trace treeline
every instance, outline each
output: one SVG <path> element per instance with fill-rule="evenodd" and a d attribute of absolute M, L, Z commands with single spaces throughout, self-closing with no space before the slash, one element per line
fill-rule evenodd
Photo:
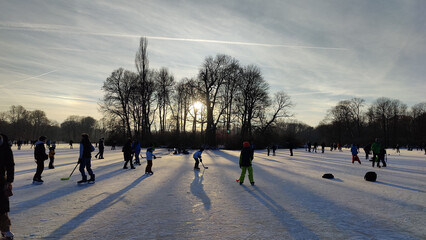
<path fill-rule="evenodd" d="M 119 68 L 112 72 L 103 85 L 104 96 L 100 105 L 105 117 L 115 124 L 113 135 L 139 139 L 145 145 L 153 142 L 175 146 L 179 145 L 183 142 L 188 145 L 205 145 L 214 147 L 218 145 L 225 145 L 230 147 L 238 143 L 238 147 L 242 140 L 252 140 L 267 133 L 276 125 L 278 119 L 290 116 L 289 110 L 292 106 L 289 95 L 282 91 L 278 92 L 271 96 L 269 92 L 269 85 L 264 79 L 260 70 L 257 66 L 251 65 L 243 66 L 236 59 L 226 55 L 219 54 L 214 57 L 206 57 L 200 67 L 197 75 L 176 81 L 167 68 L 155 69 L 150 69 L 147 51 L 147 38 L 141 38 L 139 48 L 136 54 L 135 61 L 136 71 L 127 70 Z"/>
<path fill-rule="evenodd" d="M 375 138 L 380 138 L 387 147 L 392 147 L 398 144 L 401 146 L 424 146 L 426 142 L 426 102 L 417 103 L 409 109 L 408 106 L 399 100 L 382 97 L 376 100 L 369 106 L 366 105 L 364 99 L 357 98 L 341 101 L 335 106 L 328 111 L 327 116 L 316 128 L 310 140 L 319 142 L 348 144 L 352 143 L 359 144 L 364 144 L 373 142 Z"/>
<path fill-rule="evenodd" d="M 0 113 L 0 132 L 9 136 L 9 138 L 16 141 L 19 140 L 27 141 L 36 140 L 42 135 L 46 136 L 53 141 L 59 141 L 68 142 L 71 140 L 78 143 L 81 139 L 81 133 L 88 133 L 94 141 L 95 140 L 106 135 L 107 135 L 107 129 L 103 126 L 102 121 L 98 121 L 91 117 L 69 116 L 64 122 L 60 124 L 54 121 L 48 119 L 45 112 L 41 110 L 36 110 L 32 111 L 26 110 L 23 106 L 17 105 L 19 106 L 11 106 L 8 111 Z"/>

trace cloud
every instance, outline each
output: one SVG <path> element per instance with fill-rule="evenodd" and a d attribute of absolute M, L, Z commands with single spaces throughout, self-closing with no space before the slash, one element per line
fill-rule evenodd
<path fill-rule="evenodd" d="M 85 2 L 65 1 L 39 2 L 4 1 L 0 10 L 0 84 L 3 95 L 0 100 L 6 106 L 22 102 L 35 103 L 50 109 L 57 106 L 59 111 L 59 105 L 50 103 L 54 99 L 60 99 L 61 104 L 67 102 L 67 113 L 84 111 L 84 108 L 74 108 L 85 103 L 90 110 L 87 115 L 96 112 L 96 100 L 102 96 L 101 88 L 104 81 L 114 70 L 120 67 L 134 71 L 134 59 L 140 36 L 148 37 L 148 54 L 151 68 L 167 67 L 178 79 L 196 76 L 205 57 L 226 54 L 236 58 L 242 65 L 253 64 L 259 66 L 272 91 L 283 90 L 291 96 L 296 105 L 293 109 L 300 121 L 315 125 L 325 116 L 326 110 L 341 100 L 359 97 L 373 100 L 380 96 L 396 97 L 409 105 L 424 101 L 424 78 L 426 71 L 422 64 L 426 61 L 425 15 L 426 5 L 425 1 L 376 1 L 360 0 L 355 4 L 344 1 L 320 1 L 312 0 L 290 1 L 156 1 L 128 1 L 124 4 L 118 2 L 93 0 Z M 23 95 L 29 87 L 34 94 Z M 43 105 L 46 95 L 49 99 L 49 104 Z"/>

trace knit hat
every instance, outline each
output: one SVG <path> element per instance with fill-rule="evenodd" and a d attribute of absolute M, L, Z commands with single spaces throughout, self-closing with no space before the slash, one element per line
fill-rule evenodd
<path fill-rule="evenodd" d="M 243 143 L 243 147 L 250 147 L 250 143 L 246 141 L 244 142 Z"/>

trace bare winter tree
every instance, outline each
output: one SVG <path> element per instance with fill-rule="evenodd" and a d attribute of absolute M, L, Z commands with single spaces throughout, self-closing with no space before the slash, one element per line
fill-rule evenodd
<path fill-rule="evenodd" d="M 357 133 L 358 133 L 358 137 L 361 137 L 361 132 L 362 122 L 362 112 L 361 110 L 364 105 L 365 101 L 364 99 L 358 98 L 354 98 L 350 100 L 350 104 L 349 106 L 352 112 L 353 119 L 356 125 Z"/>
<path fill-rule="evenodd" d="M 144 141 L 149 141 L 151 134 L 151 127 L 153 120 L 153 113 L 151 112 L 152 108 L 152 104 L 154 100 L 153 95 L 155 89 L 153 80 L 149 70 L 149 65 L 147 49 L 148 43 L 146 38 L 142 37 L 140 40 L 139 48 L 136 54 L 135 60 L 135 64 L 138 74 L 138 80 L 139 88 L 141 99 L 140 103 L 142 112 L 142 119 L 141 124 L 142 128 L 142 132 L 141 136 Z"/>
<path fill-rule="evenodd" d="M 132 137 L 131 125 L 130 124 L 131 118 L 130 103 L 130 99 L 136 79 L 134 78 L 135 76 L 132 72 L 126 71 L 122 68 L 120 68 L 113 72 L 110 77 L 108 77 L 104 84 L 102 88 L 105 93 L 101 106 L 101 110 L 114 116 L 119 117 L 122 121 L 123 127 L 126 131 L 126 135 L 129 137 Z"/>
<path fill-rule="evenodd" d="M 236 118 L 237 109 L 235 105 L 236 94 L 241 81 L 242 70 L 240 66 L 238 60 L 232 59 L 227 69 L 226 80 L 222 89 L 223 92 L 221 94 L 222 98 L 221 105 L 222 103 L 221 109 L 225 109 L 224 112 L 224 126 L 227 130 L 231 130 L 231 125 L 234 119 L 232 118 Z"/>
<path fill-rule="evenodd" d="M 238 102 L 239 115 L 241 122 L 241 135 L 242 139 L 247 139 L 252 137 L 253 128 L 252 124 L 254 119 L 259 117 L 265 110 L 265 106 L 269 106 L 270 100 L 268 94 L 269 85 L 265 81 L 262 76 L 259 68 L 253 65 L 250 65 L 243 68 L 243 71 L 240 84 L 239 85 L 239 92 L 237 100 Z"/>
<path fill-rule="evenodd" d="M 272 103 L 272 111 L 271 116 L 269 120 L 264 119 L 260 119 L 262 123 L 261 132 L 262 133 L 263 133 L 273 124 L 278 120 L 276 119 L 289 117 L 293 116 L 289 113 L 289 109 L 294 106 L 293 105 L 289 96 L 283 91 L 279 91 L 274 94 L 274 97 Z"/>
<path fill-rule="evenodd" d="M 198 89 L 202 96 L 204 105 L 206 106 L 207 116 L 206 139 L 208 145 L 212 146 L 216 146 L 216 127 L 225 109 L 216 109 L 221 106 L 219 102 L 220 96 L 219 97 L 220 90 L 223 86 L 230 73 L 228 69 L 233 61 L 231 57 L 226 55 L 217 55 L 215 58 L 209 57 L 206 58 L 199 72 L 198 79 Z"/>
<path fill-rule="evenodd" d="M 156 83 L 157 91 L 156 91 L 158 111 L 160 126 L 160 132 L 163 133 L 166 131 L 166 121 L 168 114 L 168 110 L 170 106 L 170 98 L 173 92 L 173 87 L 175 84 L 174 78 L 169 72 L 166 68 L 161 68 L 158 73 L 156 73 L 155 81 Z"/>
<path fill-rule="evenodd" d="M 370 108 L 369 111 L 373 118 L 373 121 L 377 122 L 381 128 L 383 132 L 383 137 L 385 145 L 389 144 L 388 143 L 388 139 L 389 119 L 391 118 L 392 114 L 392 100 L 388 98 L 382 97 L 376 100 Z"/>

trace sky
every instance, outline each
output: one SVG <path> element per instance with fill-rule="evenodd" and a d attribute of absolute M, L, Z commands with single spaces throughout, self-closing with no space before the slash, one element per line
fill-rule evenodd
<path fill-rule="evenodd" d="M 141 37 L 147 37 L 149 65 L 150 69 L 168 68 L 177 81 L 195 76 L 206 57 L 224 53 L 238 60 L 243 65 L 255 65 L 259 67 L 265 80 L 269 83 L 271 93 L 284 90 L 290 97 L 295 106 L 290 109 L 294 119 L 315 127 L 325 118 L 327 111 L 341 101 L 356 97 L 365 99 L 368 107 L 379 97 L 398 99 L 409 106 L 426 101 L 426 88 L 426 1 L 420 0 L 303 0 L 293 1 L 279 0 L 257 1 L 253 0 L 183 1 L 141 1 L 129 0 L 125 1 L 25 0 L 16 1 L 0 0 L 0 112 L 6 111 L 13 105 L 22 105 L 28 110 L 43 110 L 49 119 L 62 123 L 69 115 L 90 116 L 100 120 L 99 104 L 104 94 L 101 89 L 105 80 L 115 70 L 121 67 L 136 72 L 134 61 Z"/>

